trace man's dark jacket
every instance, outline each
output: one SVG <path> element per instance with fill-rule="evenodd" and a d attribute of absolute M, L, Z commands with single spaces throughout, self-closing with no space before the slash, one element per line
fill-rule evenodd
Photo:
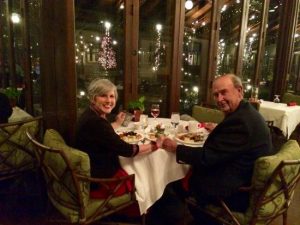
<path fill-rule="evenodd" d="M 196 196 L 217 197 L 229 197 L 236 192 L 239 187 L 250 184 L 255 160 L 259 157 L 271 154 L 272 147 L 269 129 L 264 120 L 257 110 L 252 107 L 248 102 L 242 100 L 236 111 L 226 116 L 222 122 L 211 132 L 202 148 L 195 148 L 187 147 L 182 145 L 177 147 L 177 161 L 191 164 L 193 173 L 190 179 L 190 189 Z"/>

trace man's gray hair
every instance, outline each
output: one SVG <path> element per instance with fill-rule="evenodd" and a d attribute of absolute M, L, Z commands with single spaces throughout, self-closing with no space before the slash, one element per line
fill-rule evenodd
<path fill-rule="evenodd" d="M 227 74 L 231 79 L 233 83 L 234 87 L 238 88 L 239 87 L 243 88 L 242 82 L 240 77 L 239 77 L 234 74 Z"/>
<path fill-rule="evenodd" d="M 117 101 L 118 96 L 117 89 L 115 85 L 109 80 L 107 79 L 103 79 L 97 78 L 90 82 L 87 90 L 88 92 L 88 97 L 90 101 L 95 100 L 93 99 L 97 96 L 100 96 L 109 92 L 110 91 L 114 91 L 114 94 Z"/>
<path fill-rule="evenodd" d="M 219 79 L 220 78 L 224 76 L 228 76 L 231 80 L 234 86 L 234 87 L 239 88 L 239 87 L 243 88 L 243 85 L 240 77 L 239 77 L 234 74 L 222 74 L 224 75 L 217 76 L 214 80 L 214 81 Z"/>

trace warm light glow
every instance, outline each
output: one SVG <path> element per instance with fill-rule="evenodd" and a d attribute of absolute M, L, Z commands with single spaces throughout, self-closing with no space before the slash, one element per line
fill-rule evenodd
<path fill-rule="evenodd" d="M 162 25 L 161 24 L 157 24 L 156 27 L 156 29 L 159 33 L 162 29 Z"/>
<path fill-rule="evenodd" d="M 109 22 L 105 22 L 104 25 L 107 30 L 109 30 L 111 26 L 111 23 Z"/>
<path fill-rule="evenodd" d="M 15 24 L 16 24 L 20 23 L 20 19 L 21 21 L 20 16 L 18 13 L 12 13 L 11 18 L 12 22 Z"/>
<path fill-rule="evenodd" d="M 185 3 L 185 7 L 188 11 L 189 10 L 193 8 L 193 4 L 192 0 L 187 0 Z"/>
<path fill-rule="evenodd" d="M 223 6 L 221 10 L 221 12 L 223 12 L 227 10 L 227 5 L 226 4 L 224 5 Z"/>

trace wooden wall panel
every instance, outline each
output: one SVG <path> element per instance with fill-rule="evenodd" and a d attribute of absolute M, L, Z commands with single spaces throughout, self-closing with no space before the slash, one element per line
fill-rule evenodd
<path fill-rule="evenodd" d="M 76 120 L 76 86 L 74 36 L 74 5 L 73 1 L 67 0 L 43 0 L 42 5 L 41 16 L 42 20 L 41 45 L 41 68 L 42 90 L 42 107 L 45 124 L 45 128 L 53 128 L 58 130 L 64 137 L 67 141 L 72 142 L 74 135 Z"/>

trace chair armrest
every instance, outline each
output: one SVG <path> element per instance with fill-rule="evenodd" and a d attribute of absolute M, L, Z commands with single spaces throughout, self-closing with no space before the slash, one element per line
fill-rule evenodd
<path fill-rule="evenodd" d="M 76 178 L 77 176 L 80 180 L 88 182 L 99 183 L 108 183 L 112 182 L 121 181 L 134 180 L 134 174 L 129 175 L 116 178 L 96 178 L 87 176 L 79 175 L 81 174 L 76 174 Z"/>

